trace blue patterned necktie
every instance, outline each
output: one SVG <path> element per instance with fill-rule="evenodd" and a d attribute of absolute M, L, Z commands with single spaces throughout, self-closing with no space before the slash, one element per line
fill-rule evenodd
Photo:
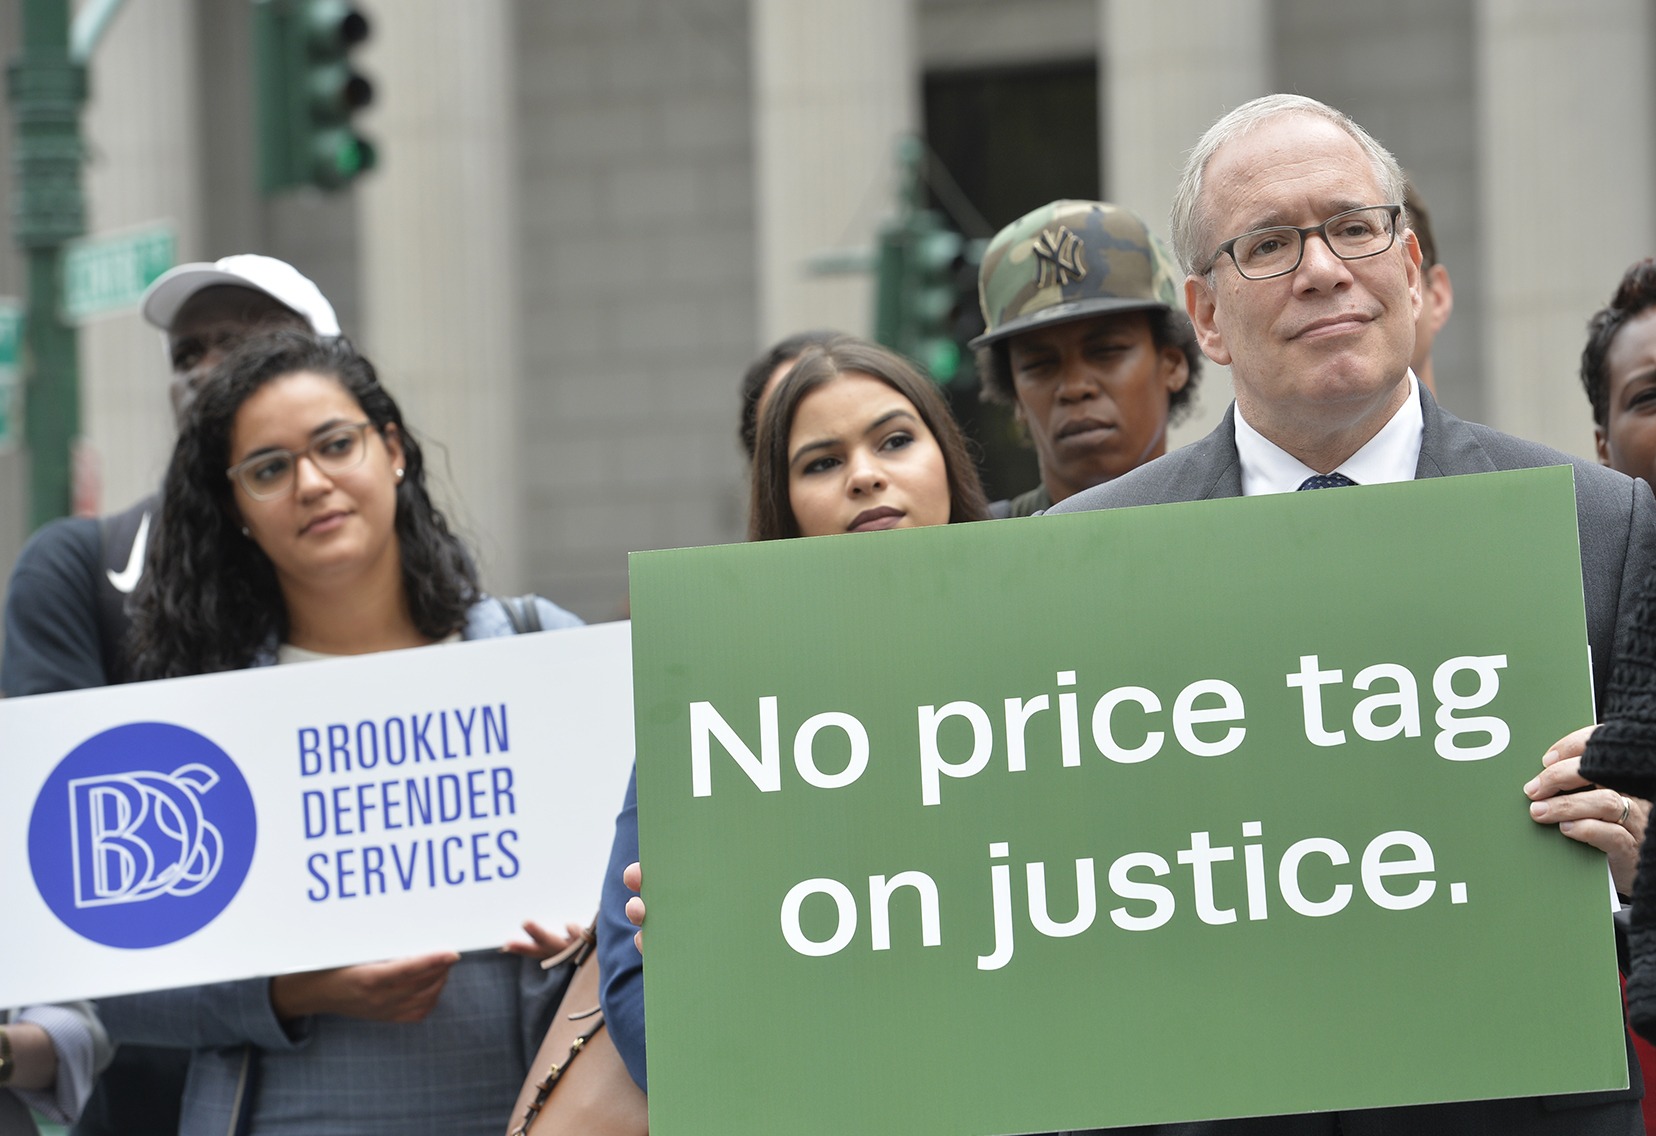
<path fill-rule="evenodd" d="M 1315 475 L 1306 479 L 1298 488 L 1300 491 L 1353 486 L 1357 484 L 1345 475 L 1337 473 Z"/>

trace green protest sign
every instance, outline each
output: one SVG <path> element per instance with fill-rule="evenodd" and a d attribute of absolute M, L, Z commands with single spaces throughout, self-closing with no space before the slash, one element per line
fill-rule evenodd
<path fill-rule="evenodd" d="M 1560 468 L 890 533 L 636 554 L 631 561 L 640 824 L 650 915 L 647 992 L 652 1126 L 661 1133 L 997 1134 L 1605 1089 L 1626 1084 L 1604 857 L 1528 820 L 1522 789 L 1549 743 L 1593 718 L 1571 472 Z"/>

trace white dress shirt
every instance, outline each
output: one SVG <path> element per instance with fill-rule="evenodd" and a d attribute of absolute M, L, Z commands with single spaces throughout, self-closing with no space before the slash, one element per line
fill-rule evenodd
<path fill-rule="evenodd" d="M 1413 481 L 1419 458 L 1424 426 L 1416 379 L 1411 369 L 1408 373 L 1408 395 L 1401 407 L 1373 438 L 1331 472 L 1343 474 L 1358 485 Z M 1296 491 L 1306 479 L 1319 474 L 1260 434 L 1245 420 L 1239 406 L 1234 416 L 1236 444 L 1241 464 L 1241 482 L 1244 496 Z"/>

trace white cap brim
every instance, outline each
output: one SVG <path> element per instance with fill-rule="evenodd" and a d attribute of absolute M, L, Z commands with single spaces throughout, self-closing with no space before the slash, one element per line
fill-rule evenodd
<path fill-rule="evenodd" d="M 205 288 L 225 285 L 251 289 L 267 296 L 304 319 L 318 335 L 336 337 L 341 334 L 334 309 L 314 283 L 286 262 L 255 254 L 239 254 L 212 263 L 198 262 L 179 265 L 162 274 L 147 289 L 140 301 L 140 311 L 145 320 L 165 332 L 170 330 L 179 312 L 188 300 Z"/>

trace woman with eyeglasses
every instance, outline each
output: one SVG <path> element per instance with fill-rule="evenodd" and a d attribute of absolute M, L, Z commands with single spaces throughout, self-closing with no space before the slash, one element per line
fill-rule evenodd
<path fill-rule="evenodd" d="M 763 402 L 750 478 L 750 539 L 763 540 L 823 536 L 984 520 L 989 515 L 986 500 L 963 436 L 935 385 L 903 358 L 876 344 L 846 336 L 807 349 Z M 619 817 L 601 905 L 598 944 L 604 1008 L 613 1039 L 636 1083 L 646 1088 L 642 959 L 627 910 L 642 924 L 643 900 L 632 893 L 640 887 L 635 782 L 631 782 Z"/>
<path fill-rule="evenodd" d="M 136 678 L 153 679 L 429 645 L 511 633 L 507 608 L 482 596 L 471 559 L 426 492 L 423 450 L 370 364 L 347 343 L 285 330 L 251 341 L 221 365 L 203 388 L 182 431 L 168 470 L 147 568 L 137 594 L 131 655 Z M 414 958 L 114 998 L 99 1004 L 114 1039 L 193 1050 L 180 1136 L 212 1133 L 495 1134 L 538 1042 L 537 1028 L 560 992 L 533 961 L 509 953 L 434 953 Z M 540 624 L 545 630 L 576 625 L 578 618 L 536 597 Z M 519 944 L 520 954 L 538 955 L 560 946 L 559 938 L 527 924 L 539 944 Z"/>

